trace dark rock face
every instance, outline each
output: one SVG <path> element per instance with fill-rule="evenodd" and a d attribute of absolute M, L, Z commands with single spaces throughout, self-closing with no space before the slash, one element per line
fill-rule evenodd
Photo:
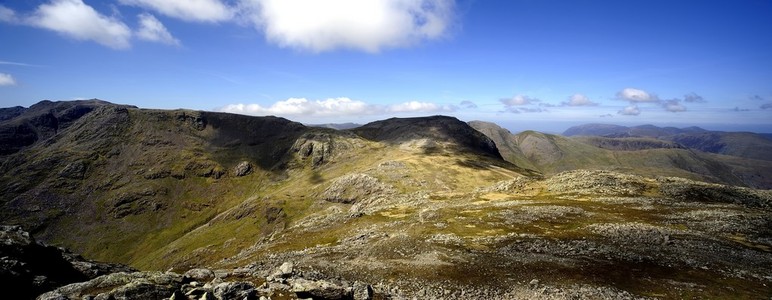
<path fill-rule="evenodd" d="M 9 299 L 31 299 L 41 293 L 66 284 L 83 281 L 106 274 L 121 271 L 131 271 L 132 269 L 126 266 L 93 262 L 59 248 L 47 246 L 38 243 L 26 232 L 20 226 L 11 226 L 1 225 L 0 230 L 0 283 L 13 288 L 7 291 L 11 292 Z"/>

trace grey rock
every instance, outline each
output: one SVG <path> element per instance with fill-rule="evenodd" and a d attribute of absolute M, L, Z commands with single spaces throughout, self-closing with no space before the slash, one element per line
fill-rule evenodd
<path fill-rule="evenodd" d="M 215 273 L 212 270 L 203 268 L 199 268 L 193 269 L 186 271 L 183 276 L 184 280 L 188 281 L 207 282 L 211 280 L 215 277 Z"/>
<path fill-rule="evenodd" d="M 345 287 L 324 280 L 314 281 L 303 279 L 294 279 L 291 286 L 293 291 L 297 296 L 298 298 L 329 299 L 341 299 L 348 298 L 350 294 L 350 289 L 346 289 Z"/>
<path fill-rule="evenodd" d="M 368 300 L 372 299 L 373 295 L 373 291 L 372 287 L 368 284 L 359 281 L 355 281 L 352 288 L 353 299 L 356 300 Z"/>
<path fill-rule="evenodd" d="M 291 262 L 284 262 L 281 266 L 276 269 L 272 274 L 272 277 L 277 278 L 286 278 L 293 274 L 294 268 L 294 264 Z"/>
<path fill-rule="evenodd" d="M 241 161 L 233 170 L 233 172 L 236 177 L 240 177 L 245 176 L 251 173 L 253 168 L 251 164 L 247 161 Z"/>
<path fill-rule="evenodd" d="M 213 293 L 216 298 L 221 299 L 237 299 L 250 298 L 250 299 L 255 297 L 255 290 L 254 286 L 250 283 L 246 282 L 226 282 L 219 284 L 213 288 Z"/>

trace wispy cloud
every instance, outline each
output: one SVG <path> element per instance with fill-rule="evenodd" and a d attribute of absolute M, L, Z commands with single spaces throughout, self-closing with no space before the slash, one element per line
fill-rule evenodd
<path fill-rule="evenodd" d="M 753 95 L 749 97 L 750 100 L 759 101 L 763 101 L 765 100 L 762 96 L 758 95 Z"/>
<path fill-rule="evenodd" d="M 430 113 L 451 112 L 455 110 L 455 107 L 426 102 L 412 101 L 396 104 L 383 106 L 379 105 L 369 104 L 363 101 L 355 100 L 345 97 L 331 98 L 323 100 L 309 100 L 305 98 L 292 98 L 274 103 L 269 106 L 263 106 L 259 104 L 234 104 L 228 105 L 220 109 L 220 111 L 227 112 L 251 115 L 272 115 L 290 117 L 329 117 L 374 115 L 394 113 Z"/>
<path fill-rule="evenodd" d="M 19 20 L 14 11 L 2 5 L 0 5 L 0 22 L 14 23 L 19 22 Z"/>
<path fill-rule="evenodd" d="M 0 86 L 11 86 L 16 85 L 16 81 L 11 74 L 4 73 L 0 73 Z"/>
<path fill-rule="evenodd" d="M 574 94 L 568 98 L 568 100 L 561 103 L 561 106 L 596 106 L 599 104 L 590 100 L 589 98 L 582 94 Z"/>
<path fill-rule="evenodd" d="M 693 92 L 692 93 L 686 94 L 684 97 L 684 101 L 687 102 L 698 103 L 702 103 L 706 102 L 704 98 L 701 96 Z"/>
<path fill-rule="evenodd" d="M 145 13 L 138 15 L 139 23 L 140 27 L 137 32 L 137 37 L 143 40 L 162 43 L 164 44 L 178 46 L 181 44 L 179 40 L 172 36 L 162 23 L 152 15 Z"/>
<path fill-rule="evenodd" d="M 478 108 L 478 105 L 471 101 L 465 100 L 461 102 L 459 104 L 462 108 L 469 109 L 474 109 Z"/>
<path fill-rule="evenodd" d="M 769 109 L 772 109 L 772 103 L 766 103 L 762 105 L 761 104 L 760 109 L 766 110 Z"/>
<path fill-rule="evenodd" d="M 4 61 L 0 61 L 0 65 L 9 65 L 13 66 L 32 67 L 42 67 L 39 65 L 30 64 L 17 62 Z"/>
<path fill-rule="evenodd" d="M 231 20 L 235 14 L 234 8 L 227 5 L 221 1 L 217 0 L 118 0 L 122 4 L 135 6 L 155 11 L 161 14 L 187 21 L 200 22 L 218 22 Z M 296 6 L 301 9 L 304 6 Z M 245 3 L 251 1 L 241 1 Z"/>
<path fill-rule="evenodd" d="M 686 107 L 681 104 L 681 100 L 677 99 L 673 99 L 669 100 L 663 101 L 662 105 L 665 110 L 669 112 L 683 112 L 687 110 Z"/>
<path fill-rule="evenodd" d="M 641 112 L 637 105 L 632 105 L 628 106 L 617 112 L 621 115 L 635 116 L 639 115 Z"/>

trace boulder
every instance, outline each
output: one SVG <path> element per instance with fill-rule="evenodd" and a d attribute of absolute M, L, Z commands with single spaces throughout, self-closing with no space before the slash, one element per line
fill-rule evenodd
<path fill-rule="evenodd" d="M 245 176 L 251 173 L 252 171 L 252 164 L 246 161 L 241 161 L 233 170 L 233 172 L 236 177 L 240 177 Z"/>

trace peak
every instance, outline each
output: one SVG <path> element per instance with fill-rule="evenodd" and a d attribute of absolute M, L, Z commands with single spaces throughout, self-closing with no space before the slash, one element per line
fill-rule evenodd
<path fill-rule="evenodd" d="M 400 144 L 418 140 L 427 140 L 440 143 L 451 143 L 474 152 L 495 157 L 500 157 L 498 150 L 493 142 L 483 134 L 473 128 L 468 124 L 453 117 L 445 116 L 431 116 L 427 117 L 401 118 L 394 118 L 373 122 L 350 130 L 367 139 L 384 142 Z"/>

